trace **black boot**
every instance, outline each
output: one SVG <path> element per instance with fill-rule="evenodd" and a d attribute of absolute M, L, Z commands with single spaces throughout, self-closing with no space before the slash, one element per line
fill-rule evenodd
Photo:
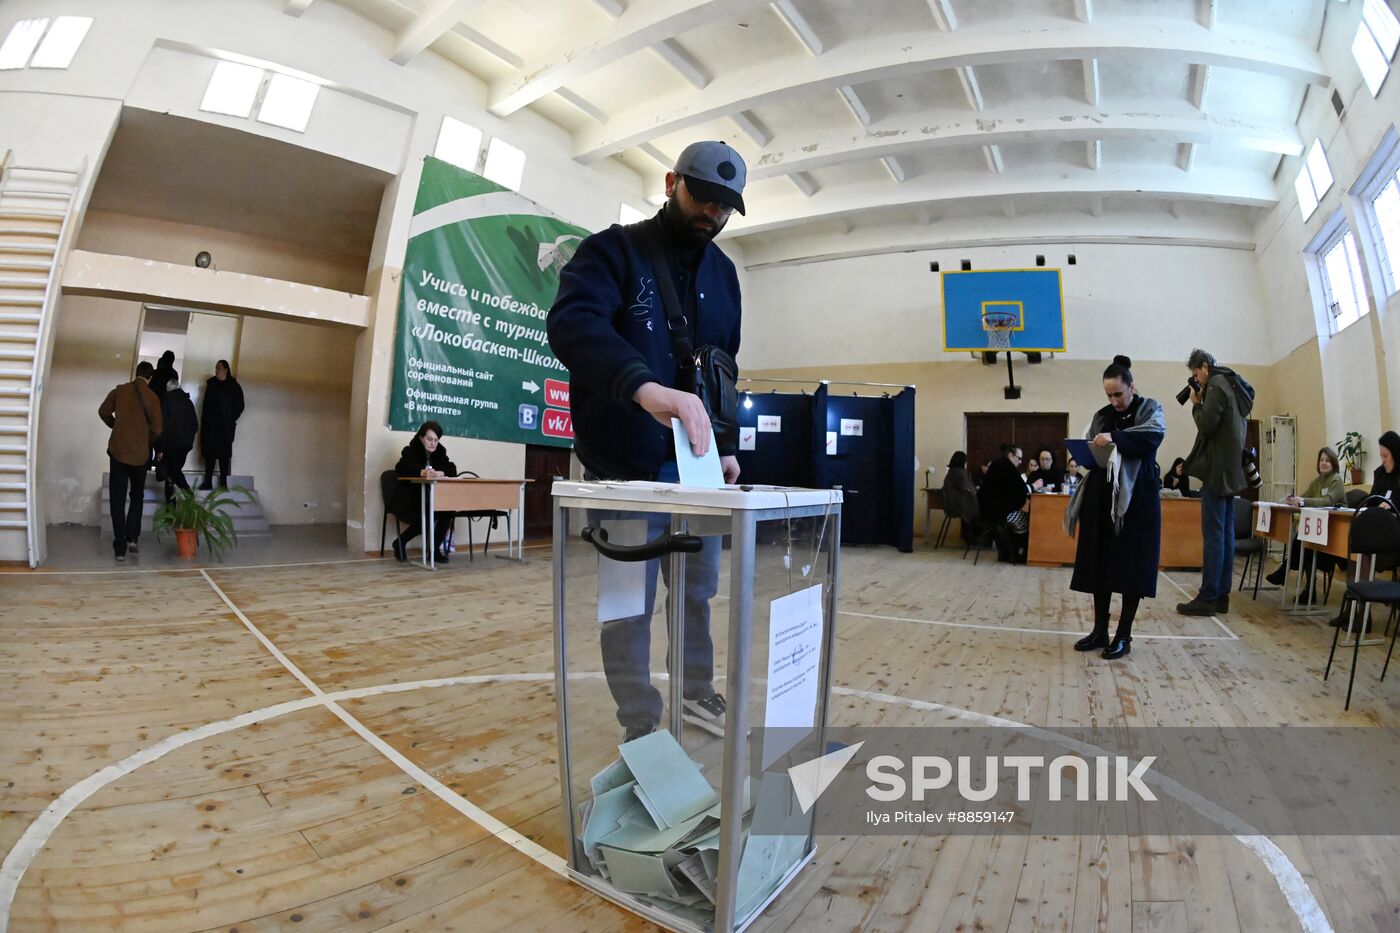
<path fill-rule="evenodd" d="M 1131 637 L 1123 637 L 1115 636 L 1102 653 L 1102 657 L 1109 660 L 1116 659 L 1130 653 Z"/>
<path fill-rule="evenodd" d="M 1082 652 L 1103 648 L 1109 644 L 1109 640 L 1106 626 L 1102 628 L 1097 627 L 1087 635 L 1077 641 L 1074 645 L 1074 650 Z"/>
<path fill-rule="evenodd" d="M 1266 581 L 1275 586 L 1282 586 L 1286 578 L 1285 567 L 1281 566 L 1265 577 Z"/>

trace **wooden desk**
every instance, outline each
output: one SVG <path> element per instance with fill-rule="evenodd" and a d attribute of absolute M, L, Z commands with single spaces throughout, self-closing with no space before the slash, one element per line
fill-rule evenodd
<path fill-rule="evenodd" d="M 513 525 L 514 541 L 509 540 L 506 559 L 523 560 L 523 528 L 524 488 L 531 480 L 524 479 L 512 480 L 484 479 L 467 477 L 443 478 L 399 477 L 403 481 L 418 484 L 421 490 L 420 501 L 420 525 L 423 537 L 423 566 L 428 569 L 436 569 L 435 550 L 432 543 L 435 536 L 435 511 L 459 512 L 496 510 L 517 512 L 517 518 Z"/>
<path fill-rule="evenodd" d="M 1161 535 L 1159 569 L 1199 569 L 1203 564 L 1203 540 L 1200 527 L 1200 500 L 1186 498 L 1166 498 L 1161 500 Z M 1031 495 L 1030 524 L 1027 563 L 1034 566 L 1073 565 L 1077 539 L 1065 534 L 1063 526 L 1064 515 L 1070 498 L 1069 494 L 1052 493 Z"/>
<path fill-rule="evenodd" d="M 1298 567 L 1292 566 L 1293 542 L 1297 536 L 1297 518 L 1302 512 L 1302 507 L 1277 502 L 1257 502 L 1253 504 L 1254 513 L 1251 523 L 1254 536 L 1277 542 L 1284 546 L 1284 576 L 1295 569 L 1299 572 L 1291 603 L 1287 579 L 1280 589 L 1280 601 L 1285 611 L 1303 615 L 1326 614 L 1329 610 L 1316 604 L 1316 594 L 1311 593 L 1307 606 L 1302 605 L 1303 578 L 1316 572 L 1315 558 L 1312 571 L 1305 570 L 1306 555 L 1300 549 Z M 1336 510 L 1328 513 L 1328 546 L 1324 547 L 1301 541 L 1303 549 L 1347 559 L 1346 549 L 1352 510 Z M 1259 509 L 1266 504 L 1270 510 L 1269 527 L 1267 531 L 1260 528 Z"/>
<path fill-rule="evenodd" d="M 1328 513 L 1327 545 L 1320 545 L 1305 540 L 1302 547 L 1346 561 L 1349 559 L 1348 546 L 1350 526 L 1357 510 L 1349 509 L 1330 509 Z"/>
<path fill-rule="evenodd" d="M 926 494 L 926 522 L 924 540 L 925 546 L 930 543 L 934 534 L 932 527 L 932 515 L 935 510 L 943 511 L 943 502 L 941 489 L 929 487 L 923 490 Z"/>

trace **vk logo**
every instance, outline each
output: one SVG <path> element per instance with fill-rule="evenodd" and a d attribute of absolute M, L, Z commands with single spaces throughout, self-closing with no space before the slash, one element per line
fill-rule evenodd
<path fill-rule="evenodd" d="M 538 407 L 533 405 L 525 404 L 520 404 L 518 411 L 518 427 L 522 430 L 536 430 L 538 422 Z"/>

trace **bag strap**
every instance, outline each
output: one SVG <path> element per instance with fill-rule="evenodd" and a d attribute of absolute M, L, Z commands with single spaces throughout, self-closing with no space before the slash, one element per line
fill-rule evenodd
<path fill-rule="evenodd" d="M 654 218 L 628 226 L 634 238 L 644 246 L 654 269 L 654 276 L 667 318 L 668 329 L 679 365 L 693 365 L 694 355 L 694 346 L 689 333 L 689 323 L 681 310 L 681 305 L 674 286 L 669 259 L 661 240 L 660 221 Z"/>
<path fill-rule="evenodd" d="M 131 384 L 136 394 L 147 423 L 148 432 L 153 431 L 153 424 L 150 412 L 148 407 L 140 393 L 140 387 L 137 383 L 137 381 L 133 381 Z"/>

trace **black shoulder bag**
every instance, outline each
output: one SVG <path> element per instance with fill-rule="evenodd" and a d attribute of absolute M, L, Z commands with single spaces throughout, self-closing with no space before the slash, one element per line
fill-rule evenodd
<path fill-rule="evenodd" d="M 636 238 L 644 242 L 653 265 L 658 289 L 667 316 L 668 328 L 676 358 L 680 384 L 677 388 L 690 391 L 701 399 L 710 418 L 717 445 L 722 450 L 733 450 L 737 446 L 738 430 L 737 364 L 730 354 L 718 346 L 706 345 L 696 349 L 690 339 L 688 322 L 683 314 L 670 272 L 669 260 L 659 239 L 643 228 L 654 221 L 644 221 L 631 226 Z"/>

